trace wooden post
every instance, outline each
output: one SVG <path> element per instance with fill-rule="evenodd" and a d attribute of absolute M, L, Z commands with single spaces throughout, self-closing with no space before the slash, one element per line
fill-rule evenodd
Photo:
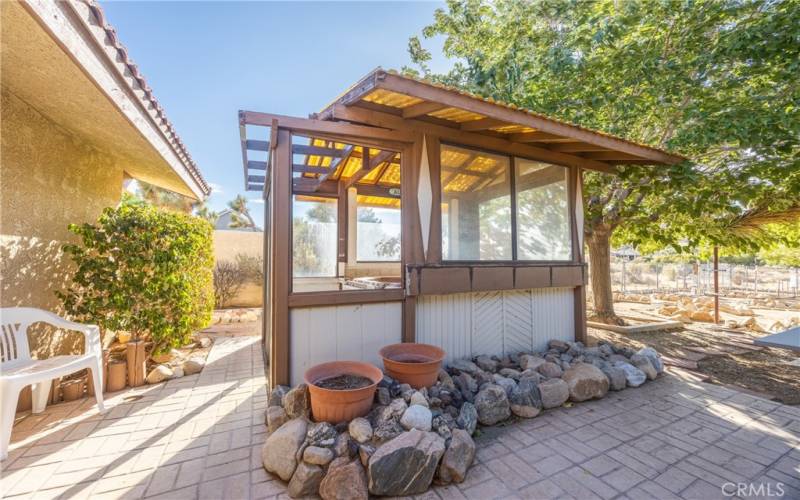
<path fill-rule="evenodd" d="M 288 298 L 290 291 L 292 275 L 291 232 L 291 217 L 292 175 L 291 176 L 292 151 L 291 134 L 289 130 L 279 129 L 277 135 L 277 146 L 275 152 L 272 175 L 271 196 L 273 200 L 272 220 L 270 224 L 271 230 L 271 249 L 272 269 L 277 270 L 272 277 L 271 301 L 272 305 L 270 349 L 270 387 L 290 384 L 290 351 L 289 347 L 290 325 Z"/>
<path fill-rule="evenodd" d="M 718 247 L 714 245 L 713 252 L 713 269 L 714 299 L 714 316 L 715 324 L 720 323 L 719 300 L 719 279 L 718 281 L 719 268 Z"/>
<path fill-rule="evenodd" d="M 132 387 L 144 386 L 146 366 L 145 345 L 144 340 L 137 340 L 127 343 L 126 358 L 127 362 L 128 384 Z"/>

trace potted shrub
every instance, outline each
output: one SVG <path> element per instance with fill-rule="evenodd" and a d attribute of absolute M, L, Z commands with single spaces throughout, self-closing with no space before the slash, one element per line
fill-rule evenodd
<path fill-rule="evenodd" d="M 213 307 L 212 268 L 213 264 L 212 227 L 206 220 L 186 214 L 164 210 L 138 202 L 126 202 L 115 208 L 106 208 L 95 224 L 70 225 L 69 229 L 81 239 L 80 244 L 68 244 L 63 247 L 77 265 L 70 285 L 65 291 L 57 292 L 69 313 L 79 320 L 100 325 L 103 329 L 127 333 L 130 337 L 127 348 L 128 382 L 131 386 L 143 385 L 146 373 L 145 339 L 153 343 L 153 352 L 159 352 L 186 344 L 193 332 L 209 324 Z"/>

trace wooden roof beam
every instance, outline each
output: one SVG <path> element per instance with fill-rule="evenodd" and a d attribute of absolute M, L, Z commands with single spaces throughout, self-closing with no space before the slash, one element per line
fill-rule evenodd
<path fill-rule="evenodd" d="M 540 131 L 571 138 L 610 150 L 623 152 L 651 160 L 655 163 L 674 164 L 681 162 L 684 158 L 618 138 L 564 123 L 525 111 L 500 105 L 451 90 L 435 86 L 383 71 L 376 71 L 372 74 L 375 87 L 396 92 L 468 111 L 509 123 L 530 127 Z"/>
<path fill-rule="evenodd" d="M 468 131 L 468 132 L 485 130 L 498 127 L 513 125 L 504 121 L 492 118 L 483 118 L 481 119 L 468 121 L 466 122 L 462 122 L 460 126 L 461 130 Z"/>
<path fill-rule="evenodd" d="M 515 133 L 509 134 L 508 139 L 514 142 L 521 142 L 525 143 L 532 142 L 543 142 L 559 140 L 564 140 L 564 137 L 540 131 L 534 131 L 532 132 Z"/>
<path fill-rule="evenodd" d="M 341 150 L 343 153 L 340 157 L 333 160 L 329 166 L 328 171 L 320 175 L 315 179 L 316 185 L 315 190 L 324 182 L 334 175 L 340 167 L 343 169 L 355 148 L 351 145 L 347 145 Z"/>
<path fill-rule="evenodd" d="M 618 152 L 612 151 L 601 151 L 597 152 L 590 152 L 582 153 L 581 157 L 597 160 L 606 161 L 637 160 L 642 160 L 642 158 L 636 156 Z"/>
<path fill-rule="evenodd" d="M 372 158 L 365 148 L 362 160 L 362 168 L 356 171 L 345 183 L 345 189 L 351 187 L 359 181 L 375 168 L 381 164 L 391 160 L 395 157 L 397 153 L 392 151 L 381 151 Z"/>
<path fill-rule="evenodd" d="M 597 145 L 582 143 L 565 143 L 563 144 L 552 144 L 547 146 L 551 151 L 568 152 L 617 152 L 615 151 L 609 151 L 606 147 Z"/>
<path fill-rule="evenodd" d="M 403 108 L 402 113 L 403 118 L 408 119 L 424 115 L 441 110 L 448 107 L 442 104 L 434 102 L 429 102 L 425 101 L 420 103 Z"/>

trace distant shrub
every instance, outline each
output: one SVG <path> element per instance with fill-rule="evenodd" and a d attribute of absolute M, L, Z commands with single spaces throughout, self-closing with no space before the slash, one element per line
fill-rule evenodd
<path fill-rule="evenodd" d="M 218 261 L 213 270 L 214 293 L 216 308 L 223 308 L 237 295 L 247 280 L 246 274 L 241 267 L 236 262 L 228 261 Z"/>
<path fill-rule="evenodd" d="M 63 247 L 77 266 L 68 290 L 57 292 L 68 312 L 80 320 L 97 324 L 106 329 L 130 332 L 133 338 L 153 340 L 156 352 L 188 343 L 191 333 L 209 325 L 213 308 L 212 268 L 213 263 L 212 226 L 205 220 L 185 214 L 163 210 L 144 204 L 123 203 L 119 208 L 106 208 L 95 224 L 70 225 L 69 230 L 81 238 L 81 244 L 70 244 Z"/>
<path fill-rule="evenodd" d="M 258 285 L 263 285 L 263 258 L 259 256 L 244 254 L 236 254 L 236 263 L 244 274 L 246 280 Z"/>

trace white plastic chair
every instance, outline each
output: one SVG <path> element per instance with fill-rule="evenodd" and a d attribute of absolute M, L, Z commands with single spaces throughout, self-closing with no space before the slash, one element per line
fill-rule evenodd
<path fill-rule="evenodd" d="M 16 307 L 0 309 L 0 356 L 2 360 L 0 367 L 0 396 L 2 405 L 0 427 L 0 460 L 6 459 L 20 391 L 26 386 L 33 384 L 32 413 L 41 413 L 45 408 L 51 385 L 53 379 L 87 368 L 91 371 L 99 411 L 104 411 L 102 388 L 102 351 L 99 328 L 93 325 L 86 325 L 66 320 L 50 312 L 34 308 Z M 84 354 L 76 355 L 64 355 L 43 359 L 31 359 L 27 331 L 30 325 L 38 322 L 44 322 L 59 328 L 82 332 L 85 340 Z"/>

